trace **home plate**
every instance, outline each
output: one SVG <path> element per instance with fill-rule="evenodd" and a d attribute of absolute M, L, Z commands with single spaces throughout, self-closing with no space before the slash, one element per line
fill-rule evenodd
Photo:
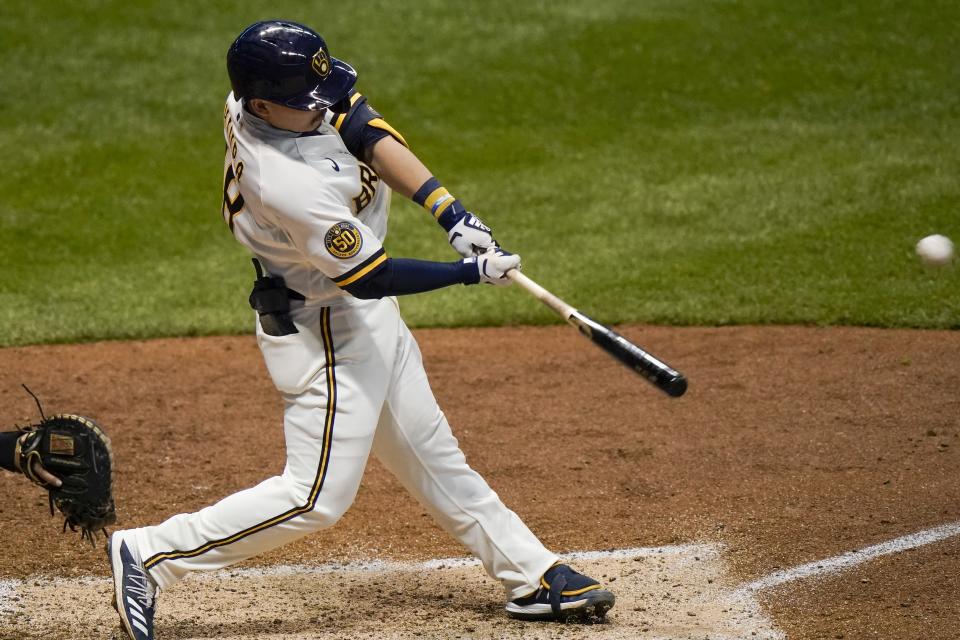
<path fill-rule="evenodd" d="M 563 558 L 578 570 L 599 580 L 616 594 L 617 602 L 602 625 L 517 622 L 505 615 L 501 588 L 471 558 L 409 563 L 377 561 L 352 564 L 241 569 L 194 575 L 158 597 L 156 635 L 158 639 L 214 638 L 239 640 L 262 639 L 379 638 L 630 638 L 711 640 L 784 638 L 761 611 L 751 591 L 735 591 L 736 586 L 727 575 L 718 547 L 703 544 L 566 554 Z M 120 638 L 117 616 L 110 605 L 112 582 L 104 578 L 36 578 L 0 582 L 0 638 Z"/>

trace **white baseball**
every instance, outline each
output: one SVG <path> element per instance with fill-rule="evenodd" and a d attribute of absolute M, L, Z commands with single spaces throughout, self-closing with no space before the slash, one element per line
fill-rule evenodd
<path fill-rule="evenodd" d="M 916 252 L 923 262 L 928 265 L 939 266 L 947 264 L 952 260 L 954 253 L 954 244 L 948 237 L 937 234 L 924 237 L 916 243 Z"/>

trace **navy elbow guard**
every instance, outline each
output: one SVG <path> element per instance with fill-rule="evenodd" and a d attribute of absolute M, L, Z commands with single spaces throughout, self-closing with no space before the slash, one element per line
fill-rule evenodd
<path fill-rule="evenodd" d="M 350 94 L 348 108 L 334 117 L 332 121 L 333 126 L 337 129 L 349 151 L 360 160 L 364 160 L 366 150 L 372 148 L 375 143 L 384 137 L 391 136 L 403 145 L 408 146 L 402 135 L 385 121 L 382 116 L 369 105 L 366 98 L 361 94 L 354 91 Z"/>

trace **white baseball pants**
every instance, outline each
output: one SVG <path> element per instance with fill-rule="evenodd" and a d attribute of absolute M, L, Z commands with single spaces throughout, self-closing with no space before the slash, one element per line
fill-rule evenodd
<path fill-rule="evenodd" d="M 469 467 L 429 387 L 418 346 L 401 317 L 394 298 L 367 301 L 353 300 L 335 307 L 302 306 L 292 313 L 300 333 L 277 338 L 263 334 L 258 324 L 257 338 L 270 374 L 285 401 L 284 424 L 287 460 L 283 473 L 195 513 L 177 515 L 158 525 L 135 530 L 140 555 L 150 574 L 161 588 L 167 588 L 191 571 L 220 569 L 334 524 L 354 501 L 370 450 L 445 529 L 479 558 L 489 575 L 503 583 L 509 599 L 528 594 L 557 559 L 503 503 L 482 477 Z"/>

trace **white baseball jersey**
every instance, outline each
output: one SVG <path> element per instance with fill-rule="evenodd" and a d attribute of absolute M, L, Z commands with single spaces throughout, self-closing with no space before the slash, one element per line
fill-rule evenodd
<path fill-rule="evenodd" d="M 367 165 L 356 158 L 348 151 L 336 129 L 327 122 L 308 134 L 290 132 L 275 128 L 242 108 L 231 94 L 224 109 L 224 126 L 226 142 L 223 216 L 237 239 L 255 254 L 270 274 L 282 276 L 288 287 L 304 295 L 307 299 L 333 305 L 350 295 L 340 288 L 360 278 L 386 260 L 381 244 L 386 234 L 391 191 Z"/>
<path fill-rule="evenodd" d="M 527 595 L 539 586 L 540 577 L 557 559 L 468 464 L 429 386 L 417 343 L 401 318 L 395 298 L 361 301 L 338 288 L 359 278 L 385 259 L 381 243 L 386 232 L 389 192 L 372 171 L 348 152 L 335 128 L 325 123 L 309 136 L 278 130 L 247 112 L 231 96 L 224 112 L 226 152 L 223 213 L 238 240 L 250 248 L 273 275 L 283 275 L 287 285 L 307 297 L 289 311 L 298 332 L 281 336 L 267 335 L 257 322 L 257 340 L 273 382 L 284 398 L 284 433 L 288 460 L 282 473 L 197 512 L 177 515 L 158 525 L 135 530 L 136 547 L 147 571 L 160 588 L 167 588 L 191 571 L 221 569 L 335 523 L 353 502 L 371 451 L 443 528 L 479 557 L 488 573 L 502 583 L 509 599 Z"/>

